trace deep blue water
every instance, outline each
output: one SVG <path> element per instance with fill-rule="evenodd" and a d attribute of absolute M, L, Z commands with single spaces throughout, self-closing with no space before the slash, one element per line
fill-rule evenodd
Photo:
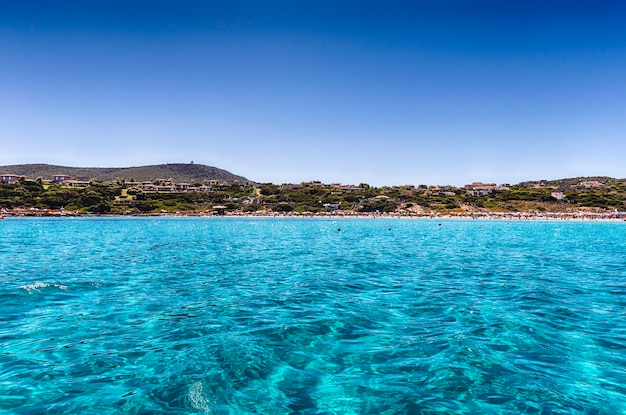
<path fill-rule="evenodd" d="M 0 221 L 0 413 L 164 414 L 206 413 L 229 414 L 626 414 L 626 223 L 349 219 L 120 218 L 8 219 Z"/>

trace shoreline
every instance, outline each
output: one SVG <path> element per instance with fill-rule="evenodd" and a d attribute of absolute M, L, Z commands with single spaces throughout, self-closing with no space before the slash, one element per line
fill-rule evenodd
<path fill-rule="evenodd" d="M 414 219 L 437 220 L 499 220 L 522 221 L 610 221 L 619 222 L 626 221 L 626 212 L 605 213 L 579 212 L 544 212 L 540 213 L 528 212 L 513 212 L 509 213 L 497 212 L 490 212 L 455 214 L 393 213 L 321 212 L 317 213 L 269 212 L 254 213 L 228 212 L 224 214 L 219 214 L 212 212 L 165 212 L 122 214 L 99 214 L 60 210 L 4 209 L 0 215 L 0 219 L 11 218 L 36 217 L 64 218 L 71 217 L 98 217 L 102 218 L 111 217 L 195 217 L 250 218 L 310 218 L 347 219 Z"/>

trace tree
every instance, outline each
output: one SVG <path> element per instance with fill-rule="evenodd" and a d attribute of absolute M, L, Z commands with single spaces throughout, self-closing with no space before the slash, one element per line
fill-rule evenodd
<path fill-rule="evenodd" d="M 294 210 L 294 209 L 291 205 L 287 204 L 276 204 L 278 205 L 274 206 L 272 210 L 276 212 L 290 212 Z"/>

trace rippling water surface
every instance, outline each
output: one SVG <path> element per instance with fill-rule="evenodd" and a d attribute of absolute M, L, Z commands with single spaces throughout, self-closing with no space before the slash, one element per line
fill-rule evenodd
<path fill-rule="evenodd" d="M 194 413 L 231 414 L 626 414 L 626 223 L 389 220 L 235 219 L 231 218 L 7 219 L 0 223 L 0 412 L 22 414 L 65 413 L 103 414 Z"/>

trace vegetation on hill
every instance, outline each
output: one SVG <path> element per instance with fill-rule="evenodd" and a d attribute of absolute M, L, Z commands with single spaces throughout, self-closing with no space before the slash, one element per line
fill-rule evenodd
<path fill-rule="evenodd" d="M 140 188 L 129 180 L 103 181 L 92 181 L 88 187 L 80 188 L 49 184 L 41 180 L 22 179 L 18 184 L 0 184 L 0 208 L 7 210 L 13 209 L 32 210 L 63 209 L 73 211 L 106 214 L 147 214 L 173 212 L 210 212 L 217 206 L 223 206 L 227 211 L 250 212 L 287 212 L 300 213 L 333 211 L 337 210 L 350 213 L 393 212 L 404 214 L 462 214 L 482 212 L 570 212 L 583 209 L 593 209 L 606 212 L 626 211 L 626 180 L 607 178 L 580 178 L 575 180 L 564 179 L 552 182 L 530 182 L 507 187 L 477 196 L 472 195 L 467 189 L 448 187 L 444 189 L 426 186 L 412 187 L 387 187 L 377 188 L 364 184 L 357 186 L 326 185 L 318 182 L 278 185 L 269 183 L 255 184 L 248 182 L 214 184 L 201 191 L 150 191 Z"/>

